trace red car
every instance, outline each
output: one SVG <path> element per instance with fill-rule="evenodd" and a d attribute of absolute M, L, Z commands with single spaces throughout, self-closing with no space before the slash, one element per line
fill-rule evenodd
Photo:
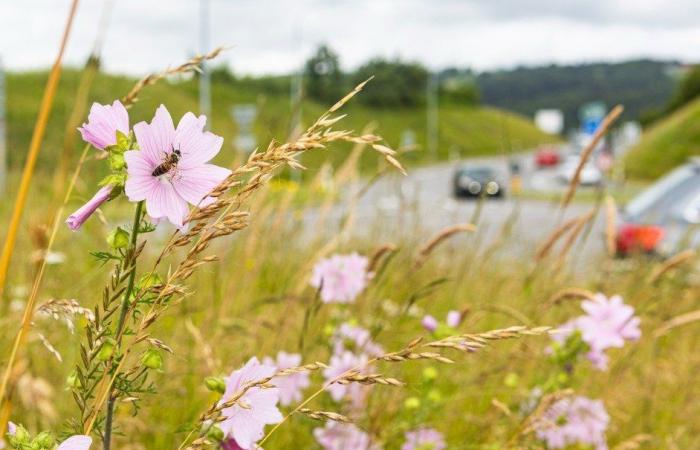
<path fill-rule="evenodd" d="M 538 167 L 549 167 L 556 166 L 560 161 L 560 155 L 557 151 L 550 148 L 545 148 L 537 151 L 535 155 L 535 162 Z"/>

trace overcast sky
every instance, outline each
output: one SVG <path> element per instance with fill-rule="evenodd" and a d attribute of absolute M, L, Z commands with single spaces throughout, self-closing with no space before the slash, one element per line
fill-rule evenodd
<path fill-rule="evenodd" d="M 282 73 L 295 70 L 320 42 L 326 42 L 340 54 L 342 67 L 353 68 L 375 55 L 421 61 L 430 67 L 467 66 L 479 70 L 556 62 L 611 61 L 642 57 L 700 61 L 700 0 L 209 0 L 211 16 L 210 41 L 212 46 L 222 44 L 236 46 L 223 57 L 239 73 Z M 102 56 L 106 69 L 115 72 L 140 74 L 178 63 L 199 49 L 199 0 L 82 0 L 67 53 L 67 62 L 77 64 L 84 61 L 101 29 L 105 30 Z M 0 0 L 0 55 L 5 65 L 13 69 L 35 68 L 49 65 L 55 55 L 70 0 Z"/>

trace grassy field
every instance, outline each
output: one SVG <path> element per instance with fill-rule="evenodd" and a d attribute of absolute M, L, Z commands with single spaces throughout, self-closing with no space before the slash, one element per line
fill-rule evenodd
<path fill-rule="evenodd" d="M 404 130 L 413 130 L 417 150 L 404 157 L 407 164 L 422 163 L 436 159 L 442 160 L 451 155 L 465 156 L 494 154 L 531 148 L 543 142 L 550 142 L 555 139 L 538 131 L 531 122 L 521 116 L 489 107 L 469 107 L 447 106 L 440 109 L 439 151 L 437 155 L 428 155 L 425 150 L 426 109 L 375 110 L 356 105 L 348 105 L 346 126 L 358 131 L 368 126 L 380 129 L 390 146 L 399 148 Z M 234 82 L 214 81 L 212 88 L 213 110 L 209 125 L 227 140 L 226 152 L 233 152 L 233 137 L 238 133 L 230 114 L 231 106 L 238 104 L 255 104 L 258 108 L 258 116 L 253 128 L 259 145 L 265 145 L 272 139 L 285 140 L 290 132 L 291 107 L 289 97 L 289 87 L 283 80 L 269 79 L 241 79 Z M 46 72 L 10 73 L 7 80 L 8 104 L 8 146 L 11 167 L 19 167 L 28 144 L 40 99 L 38 94 L 45 83 Z M 65 125 L 75 103 L 75 97 L 82 74 L 75 70 L 68 70 L 63 74 L 39 163 L 40 170 L 50 171 L 64 144 Z M 159 103 L 163 103 L 177 116 L 198 109 L 198 81 L 180 79 L 158 84 L 145 92 L 131 114 L 133 123 L 147 118 Z M 98 74 L 90 93 L 91 100 L 110 103 L 116 96 L 124 96 L 135 82 L 133 78 Z M 329 106 L 306 101 L 301 106 L 302 125 L 307 125 Z M 375 158 L 365 158 L 361 163 L 362 170 L 376 167 Z M 313 167 L 320 159 L 335 158 L 334 153 L 304 162 Z"/>
<path fill-rule="evenodd" d="M 689 157 L 700 155 L 700 99 L 690 103 L 666 118 L 657 123 L 644 133 L 642 141 L 629 152 L 625 160 L 629 175 L 633 177 L 650 179 L 657 178 L 678 165 L 683 164 Z"/>
<path fill-rule="evenodd" d="M 431 233 L 395 230 L 390 241 L 385 240 L 386 230 L 370 228 L 368 238 L 336 239 L 341 230 L 320 215 L 311 235 L 300 230 L 294 219 L 306 213 L 283 207 L 291 202 L 269 201 L 261 196 L 251 204 L 252 226 L 209 250 L 221 260 L 206 266 L 187 281 L 189 295 L 174 304 L 150 334 L 175 350 L 165 357 L 164 369 L 151 375 L 157 393 L 142 396 L 138 412 L 128 404 L 118 407 L 116 447 L 131 449 L 176 449 L 188 428 L 217 396 L 205 390 L 203 381 L 206 376 L 226 374 L 252 357 L 274 356 L 279 350 L 301 353 L 305 362 L 328 361 L 333 352 L 329 336 L 341 323 L 350 322 L 371 329 L 374 338 L 386 351 L 399 350 L 415 337 L 431 338 L 420 325 L 424 313 L 442 319 L 449 310 L 464 310 L 465 318 L 455 332 L 474 333 L 516 325 L 557 326 L 580 314 L 579 300 L 551 301 L 560 290 L 573 287 L 622 295 L 642 319 L 642 340 L 611 352 L 610 370 L 597 372 L 581 362 L 568 384 L 578 394 L 602 399 L 612 419 L 607 435 L 611 448 L 634 437 L 650 437 L 639 448 L 691 449 L 699 446 L 697 417 L 700 406 L 691 399 L 700 393 L 695 379 L 699 361 L 695 347 L 700 331 L 696 323 L 677 328 L 660 337 L 654 334 L 672 317 L 697 309 L 695 278 L 687 266 L 671 271 L 652 284 L 646 280 L 659 263 L 645 258 L 623 262 L 602 258 L 575 278 L 556 255 L 537 263 L 532 253 L 513 259 L 513 246 L 519 239 L 504 232 L 496 246 L 482 243 L 478 234 L 449 240 L 438 247 L 420 269 L 413 268 L 420 247 L 431 238 Z M 454 365 L 428 361 L 377 364 L 375 371 L 405 382 L 405 387 L 371 386 L 366 408 L 358 412 L 323 395 L 309 405 L 312 410 L 334 411 L 349 415 L 388 450 L 399 449 L 405 431 L 422 424 L 443 431 L 451 449 L 543 448 L 533 434 L 520 434 L 528 415 L 522 409 L 534 389 L 560 370 L 545 354 L 552 339 L 545 336 L 525 336 L 518 340 L 495 342 L 475 354 L 446 351 Z M 79 358 L 76 352 L 84 320 L 76 319 L 78 330 L 73 334 L 59 321 L 39 315 L 27 350 L 21 357 L 23 391 L 16 395 L 12 419 L 34 430 L 49 427 L 58 430 L 77 412 L 65 381 Z M 102 268 L 87 253 L 92 250 L 108 250 L 103 235 L 114 226 L 115 209 L 105 210 L 107 225 L 95 220 L 77 234 L 62 230 L 55 250 L 65 254 L 65 263 L 49 266 L 40 300 L 71 298 L 90 308 L 97 300 L 111 264 Z M 308 285 L 313 263 L 330 250 L 342 253 L 357 252 L 370 256 L 387 241 L 397 246 L 359 298 L 349 305 L 319 304 L 314 289 Z M 4 331 L 15 329 L 33 272 L 32 247 L 23 247 L 16 257 L 2 321 Z M 311 431 L 323 424 L 299 415 L 292 418 L 265 444 L 268 449 L 317 448 Z M 39 340 L 39 335 L 56 347 L 64 361 L 57 361 Z M 148 248 L 158 249 L 166 236 L 158 232 L 148 238 Z M 306 396 L 320 386 L 324 378 L 316 372 Z M 147 250 L 142 264 L 149 268 L 158 251 Z M 10 332 L 0 335 L 1 348 L 9 348 Z"/>
<path fill-rule="evenodd" d="M 263 443 L 266 449 L 321 449 L 314 432 L 325 425 L 315 418 L 346 416 L 364 431 L 376 449 L 402 450 L 405 432 L 426 426 L 443 433 L 449 450 L 546 449 L 537 432 L 562 423 L 558 416 L 547 422 L 542 419 L 556 401 L 574 394 L 602 400 L 610 417 L 605 436 L 609 449 L 700 449 L 698 365 L 697 278 L 695 254 L 667 263 L 646 255 L 620 260 L 605 255 L 583 260 L 581 247 L 609 237 L 588 233 L 585 217 L 563 227 L 543 219 L 542 228 L 553 233 L 541 242 L 523 242 L 517 232 L 517 215 L 492 239 L 486 240 L 475 215 L 476 232 L 467 227 L 427 231 L 419 214 L 403 222 L 369 223 L 354 216 L 356 198 L 351 195 L 341 203 L 299 201 L 317 195 L 312 183 L 299 189 L 277 182 L 271 192 L 267 179 L 299 148 L 311 149 L 301 161 L 326 158 L 348 162 L 332 175 L 337 186 L 352 185 L 376 165 L 377 155 L 357 158 L 364 145 L 336 145 L 329 129 L 322 127 L 318 134 L 289 146 L 279 145 L 247 162 L 214 205 L 222 209 L 203 209 L 198 223 L 171 252 L 162 252 L 174 230 L 166 224 L 147 229 L 125 248 L 105 239 L 118 225 L 129 231 L 134 206 L 122 197 L 104 205 L 77 233 L 60 227 L 38 297 L 38 309 L 11 375 L 9 417 L 33 433 L 48 429 L 61 436 L 86 430 L 94 415 L 93 448 L 100 447 L 107 391 L 116 398 L 114 449 L 219 448 L 215 435 L 195 446 L 197 436 L 207 437 L 207 412 L 222 396 L 205 388 L 206 377 L 227 375 L 252 358 L 274 357 L 280 350 L 300 354 L 303 363 L 329 363 L 339 354 L 332 337 L 346 324 L 365 328 L 383 356 L 367 370 L 344 372 L 356 395 L 337 402 L 323 391 L 324 371 L 309 368 L 311 383 L 298 401 L 281 409 L 289 418 Z M 581 315 L 580 300 L 594 292 L 622 296 L 641 321 L 641 337 L 607 351 L 608 370 L 595 370 L 586 359 L 552 353 L 553 338 L 548 332 Z M 3 370 L 47 242 L 47 219 L 58 205 L 51 178 L 40 172 L 36 178 L 0 308 L 0 366 Z M 315 265 L 324 257 L 354 252 L 369 257 L 371 266 L 355 299 L 346 303 L 322 302 L 323 286 L 310 286 Z M 131 117 L 147 118 L 163 94 L 176 118 L 194 103 L 194 83 L 175 86 L 160 84 L 146 90 Z M 70 210 L 95 190 L 94 180 L 104 171 L 105 160 L 91 157 L 85 164 Z M 421 324 L 427 313 L 443 321 L 448 311 L 460 311 L 462 322 L 428 332 Z M 378 124 L 410 122 L 411 113 L 371 112 Z M 234 132 L 219 106 L 212 127 L 228 138 Z M 57 306 L 70 299 L 97 313 L 93 319 Z M 123 333 L 114 332 L 122 295 L 126 309 Z M 337 123 L 332 129 L 357 128 L 351 118 L 363 109 L 348 107 L 349 121 Z M 444 122 L 462 126 L 460 111 L 443 111 Z M 60 145 L 61 124 L 54 124 L 48 149 Z M 130 80 L 109 78 L 119 92 L 127 92 Z M 90 251 L 117 255 L 102 265 Z M 222 152 L 217 161 L 231 166 L 232 155 Z M 0 213 L 6 218 L 12 203 L 2 202 Z M 71 107 L 67 94 L 56 111 Z M 360 450 L 348 444 L 325 449 Z M 113 391 L 102 383 L 114 376 Z M 243 402 L 238 412 L 258 406 Z M 98 99 L 109 100 L 106 87 Z M 351 350 L 359 354 L 366 351 L 358 345 Z"/>

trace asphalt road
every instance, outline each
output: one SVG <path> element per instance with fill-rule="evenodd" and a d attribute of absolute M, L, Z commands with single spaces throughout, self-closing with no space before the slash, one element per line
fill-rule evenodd
<path fill-rule="evenodd" d="M 455 199 L 452 194 L 452 178 L 454 170 L 461 164 L 486 165 L 493 167 L 502 174 L 507 186 L 507 159 L 502 157 L 476 158 L 453 163 L 447 163 L 411 170 L 408 176 L 393 174 L 379 180 L 368 189 L 358 202 L 355 210 L 353 233 L 378 240 L 396 241 L 402 238 L 417 238 L 424 240 L 445 227 L 459 223 L 472 222 L 478 225 L 478 234 L 467 237 L 483 248 L 493 245 L 502 235 L 504 228 L 511 224 L 512 238 L 504 240 L 506 251 L 517 253 L 531 251 L 538 246 L 561 221 L 590 211 L 594 204 L 571 204 L 563 214 L 557 204 L 545 201 L 516 198 L 508 194 L 505 199 L 486 199 L 482 201 L 465 199 Z M 525 189 L 561 189 L 565 188 L 556 179 L 556 170 L 535 170 L 531 154 L 521 154 L 520 158 Z M 603 239 L 604 219 L 600 213 L 584 246 L 578 249 L 578 257 L 586 260 L 599 254 L 604 250 Z M 342 208 L 332 213 L 338 223 L 348 210 Z"/>

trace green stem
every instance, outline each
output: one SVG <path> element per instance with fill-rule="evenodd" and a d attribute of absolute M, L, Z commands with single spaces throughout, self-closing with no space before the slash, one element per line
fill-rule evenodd
<path fill-rule="evenodd" d="M 122 302 L 120 314 L 115 333 L 117 340 L 116 351 L 118 352 L 129 307 L 129 301 L 133 291 L 135 281 L 136 269 L 136 259 L 135 255 L 136 247 L 143 207 L 143 202 L 138 202 L 136 207 L 129 248 L 127 254 L 127 259 L 125 262 L 125 268 L 131 270 Z M 114 411 L 116 398 L 110 393 L 107 405 L 107 409 L 105 419 L 105 425 L 103 439 L 103 450 L 110 450 Z"/>

